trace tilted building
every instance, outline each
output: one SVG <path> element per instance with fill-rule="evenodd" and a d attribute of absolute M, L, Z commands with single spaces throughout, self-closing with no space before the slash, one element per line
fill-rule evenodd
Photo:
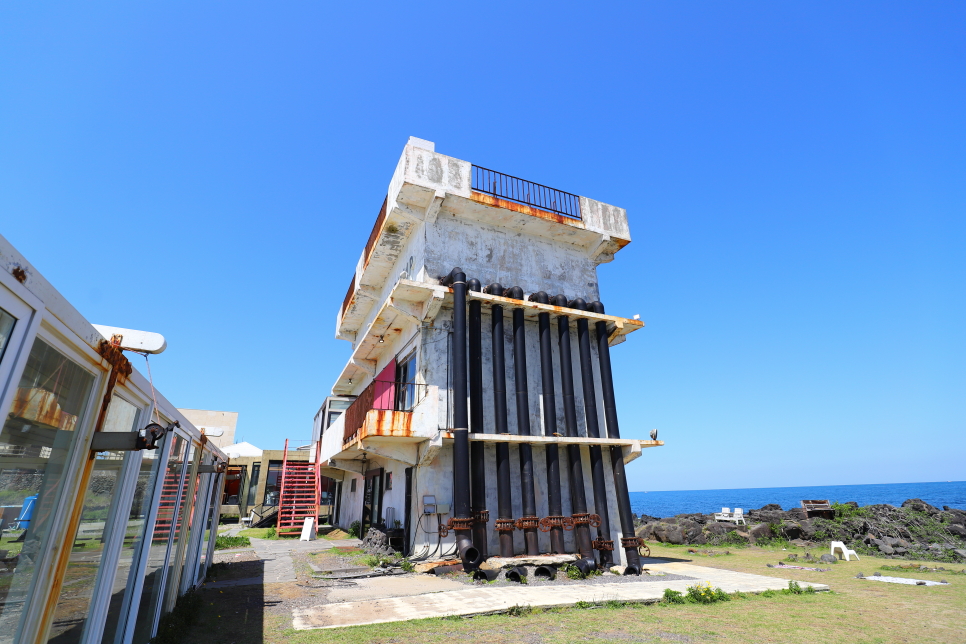
<path fill-rule="evenodd" d="M 334 480 L 333 522 L 346 529 L 358 520 L 362 531 L 380 524 L 409 555 L 458 553 L 471 567 L 485 556 L 566 552 L 639 568 L 623 466 L 660 441 L 620 438 L 608 349 L 644 325 L 641 321 L 605 314 L 599 300 L 597 269 L 631 241 L 625 210 L 437 154 L 432 142 L 409 139 L 337 316 L 336 337 L 352 343 L 352 353 L 314 421 L 321 474 Z"/>

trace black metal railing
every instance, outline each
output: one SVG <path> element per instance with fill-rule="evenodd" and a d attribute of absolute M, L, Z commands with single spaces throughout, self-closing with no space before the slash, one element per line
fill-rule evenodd
<path fill-rule="evenodd" d="M 477 191 L 559 214 L 576 219 L 581 219 L 579 196 L 475 165 L 472 168 L 472 188 Z"/>

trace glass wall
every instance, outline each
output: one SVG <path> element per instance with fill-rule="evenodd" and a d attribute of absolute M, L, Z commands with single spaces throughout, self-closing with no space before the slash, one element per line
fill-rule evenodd
<path fill-rule="evenodd" d="M 95 380 L 94 376 L 38 337 L 33 344 L 8 415 L 0 433 L 0 500 L 4 528 L 0 544 L 0 643 L 13 642 L 19 640 L 20 618 L 32 587 L 38 559 L 44 551 L 60 496 L 65 470 L 75 443 L 75 429 L 84 421 Z"/>
<path fill-rule="evenodd" d="M 190 521 L 195 508 L 197 487 L 197 474 L 190 475 L 198 470 L 196 460 L 201 456 L 198 449 L 194 444 L 189 444 L 184 466 L 186 476 L 179 502 L 171 549 L 171 553 L 168 558 L 165 594 L 162 607 L 162 614 L 166 613 L 173 609 L 176 600 L 178 596 L 178 589 L 184 562 L 184 556 L 189 534 Z"/>
<path fill-rule="evenodd" d="M 281 485 L 282 461 L 270 461 L 268 469 L 263 504 L 267 506 L 275 506 L 278 504 Z"/>
<path fill-rule="evenodd" d="M 79 642 L 86 622 L 110 526 L 118 523 L 120 512 L 122 471 L 127 461 L 129 469 L 134 459 L 141 460 L 138 452 L 107 451 L 95 454 L 94 465 L 85 495 L 80 523 L 73 538 L 73 544 L 64 577 L 60 596 L 55 609 L 49 641 L 59 644 L 73 644 Z M 137 431 L 139 408 L 114 395 L 101 431 L 116 432 Z"/>
<path fill-rule="evenodd" d="M 175 439 L 165 472 L 155 525 L 148 550 L 142 591 L 137 613 L 133 644 L 145 644 L 150 640 L 164 591 L 164 573 L 168 552 L 176 522 L 176 517 L 180 518 L 178 502 L 182 483 L 185 477 L 186 455 L 188 443 L 182 437 L 174 435 Z"/>
<path fill-rule="evenodd" d="M 249 486 L 247 496 L 247 507 L 252 508 L 256 503 L 256 497 L 260 474 L 261 462 L 252 463 L 252 473 L 249 482 Z"/>
<path fill-rule="evenodd" d="M 152 554 L 157 554 L 153 538 L 146 551 L 142 551 L 153 505 L 153 501 L 166 445 L 162 444 L 158 449 L 132 453 L 131 457 L 140 455 L 141 459 L 132 502 L 128 514 L 118 562 L 118 569 L 112 588 L 103 633 L 101 639 L 102 644 L 115 644 L 119 631 L 125 627 L 128 612 L 132 604 L 137 606 L 134 595 L 141 556 L 147 556 L 149 562 Z M 175 436 L 170 434 L 165 437 L 165 441 L 174 440 Z"/>

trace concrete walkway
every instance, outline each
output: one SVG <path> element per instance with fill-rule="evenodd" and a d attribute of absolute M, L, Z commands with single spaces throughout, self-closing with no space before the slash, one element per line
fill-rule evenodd
<path fill-rule="evenodd" d="M 464 586 L 463 589 L 398 597 L 337 603 L 295 610 L 293 614 L 294 627 L 299 630 L 329 628 L 450 616 L 464 616 L 502 612 L 515 606 L 541 608 L 568 606 L 580 602 L 600 602 L 613 600 L 629 602 L 655 602 L 661 599 L 666 588 L 682 592 L 699 582 L 707 582 L 730 593 L 738 591 L 751 593 L 788 588 L 788 580 L 700 566 L 688 563 L 651 559 L 644 565 L 653 571 L 688 576 L 695 580 L 643 581 L 636 583 L 595 583 L 532 587 L 511 587 Z M 810 585 L 819 591 L 829 590 L 828 585 L 800 583 Z"/>
<path fill-rule="evenodd" d="M 216 582 L 206 584 L 205 588 L 213 588 L 273 583 L 296 582 L 297 578 L 293 560 L 291 556 L 291 552 L 315 552 L 327 550 L 336 547 L 358 547 L 362 542 L 356 539 L 338 540 L 331 540 L 319 539 L 312 541 L 302 541 L 291 539 L 282 539 L 274 540 L 254 538 L 250 538 L 253 549 L 257 557 L 263 561 L 264 565 L 261 576 Z"/>

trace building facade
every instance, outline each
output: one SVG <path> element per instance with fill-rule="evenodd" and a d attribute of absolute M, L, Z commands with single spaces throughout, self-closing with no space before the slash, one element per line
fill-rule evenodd
<path fill-rule="evenodd" d="M 0 236 L 0 418 L 4 418 L 0 434 L 0 643 L 145 644 L 154 636 L 160 617 L 173 609 L 178 597 L 205 578 L 213 549 L 226 457 L 132 366 L 121 335 L 103 337 L 7 240 Z"/>
<path fill-rule="evenodd" d="M 467 564 L 485 556 L 561 552 L 577 553 L 602 565 L 622 564 L 636 570 L 636 546 L 623 466 L 660 441 L 620 438 L 610 370 L 610 347 L 644 326 L 640 321 L 605 314 L 599 300 L 597 270 L 631 240 L 625 210 L 437 154 L 431 142 L 409 139 L 336 319 L 336 337 L 352 343 L 352 353 L 313 423 L 322 474 L 332 479 L 340 508 L 338 524 L 345 529 L 358 520 L 363 533 L 371 524 L 402 532 L 406 552 L 416 556 L 459 554 Z"/>
<path fill-rule="evenodd" d="M 235 443 L 235 438 L 238 416 L 237 412 L 211 410 L 199 410 L 182 408 L 177 410 L 193 425 L 206 435 L 208 441 L 222 449 Z"/>

